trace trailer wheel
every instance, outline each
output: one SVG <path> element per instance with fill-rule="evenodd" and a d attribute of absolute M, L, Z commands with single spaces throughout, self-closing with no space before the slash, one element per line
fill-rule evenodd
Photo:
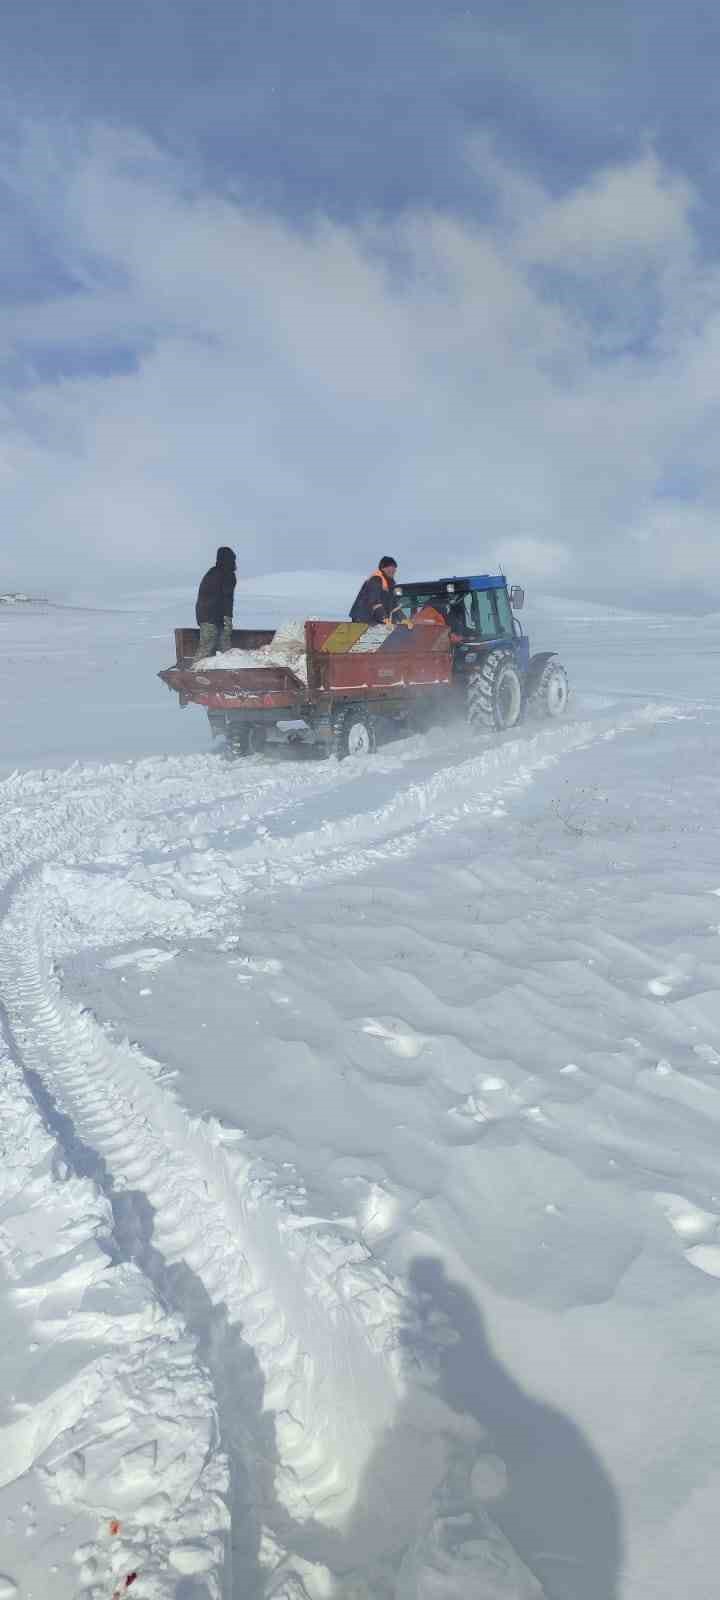
<path fill-rule="evenodd" d="M 266 731 L 262 726 L 254 724 L 240 724 L 230 728 L 228 735 L 228 741 L 230 752 L 234 757 L 248 757 L 263 751 L 266 741 Z"/>
<path fill-rule="evenodd" d="M 244 757 L 247 753 L 247 730 L 244 726 L 234 727 L 230 726 L 227 731 L 227 752 L 230 758 L 237 758 Z"/>
<path fill-rule="evenodd" d="M 523 707 L 523 691 L 521 679 L 511 655 L 505 650 L 492 650 L 469 679 L 467 691 L 467 721 L 473 730 L 502 730 L 511 728 L 519 721 Z"/>
<path fill-rule="evenodd" d="M 368 755 L 373 754 L 377 747 L 377 735 L 374 719 L 365 713 L 358 711 L 349 711 L 342 718 L 335 731 L 334 749 L 339 761 L 349 756 Z"/>
<path fill-rule="evenodd" d="M 529 697 L 529 706 L 532 711 L 547 718 L 556 718 L 563 715 L 567 707 L 569 691 L 567 672 L 558 659 L 551 659 L 546 664 Z"/>

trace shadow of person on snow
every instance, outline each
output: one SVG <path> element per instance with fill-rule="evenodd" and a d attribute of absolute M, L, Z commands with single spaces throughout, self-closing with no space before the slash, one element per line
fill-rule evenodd
<path fill-rule="evenodd" d="M 489 1479 L 490 1516 L 539 1583 L 548 1600 L 616 1600 L 623 1552 L 620 1508 L 615 1490 L 601 1463 L 575 1423 L 549 1405 L 524 1392 L 498 1360 L 488 1341 L 483 1316 L 468 1290 L 449 1279 L 440 1260 L 418 1256 L 409 1272 L 413 1308 L 402 1338 L 407 1354 L 419 1367 L 434 1374 L 435 1393 L 456 1413 L 473 1416 L 481 1425 L 489 1454 L 478 1459 L 475 1475 L 480 1498 Z"/>
<path fill-rule="evenodd" d="M 488 1568 L 492 1583 L 505 1572 L 503 1593 L 530 1593 L 518 1570 L 519 1591 L 513 1580 L 513 1553 L 540 1585 L 546 1600 L 617 1600 L 622 1550 L 619 1506 L 609 1478 L 577 1426 L 559 1412 L 522 1391 L 490 1349 L 481 1312 L 466 1289 L 450 1281 L 438 1259 L 419 1257 L 412 1263 L 402 1342 L 410 1385 L 399 1411 L 388 1423 L 363 1471 L 353 1507 L 338 1527 L 313 1519 L 298 1523 L 277 1501 L 275 1479 L 279 1460 L 274 1415 L 264 1407 L 264 1378 L 241 1326 L 228 1324 L 225 1307 L 212 1305 L 203 1284 L 185 1264 L 167 1264 L 154 1245 L 154 1211 L 144 1192 L 116 1191 L 101 1156 L 85 1145 L 35 1074 L 27 1074 L 44 1115 L 76 1172 L 91 1176 L 111 1201 L 114 1227 L 106 1246 L 111 1260 L 137 1261 L 169 1308 L 180 1311 L 212 1375 L 231 1471 L 229 1502 L 232 1514 L 227 1580 L 249 1600 L 274 1591 L 261 1551 L 264 1527 L 272 1530 L 289 1555 L 327 1564 L 340 1583 L 340 1594 L 398 1600 L 422 1592 L 415 1575 L 422 1573 L 429 1550 L 431 1593 L 442 1594 L 443 1572 L 462 1572 L 467 1552 Z M 493 1540 L 492 1524 L 512 1547 L 504 1552 Z M 446 1537 L 458 1547 L 446 1564 L 442 1544 Z M 446 1594 L 470 1593 L 450 1576 Z M 190 1600 L 194 1584 L 181 1588 Z"/>
<path fill-rule="evenodd" d="M 449 1280 L 439 1260 L 417 1257 L 411 1266 L 402 1340 L 407 1381 L 404 1399 L 378 1440 L 364 1468 L 350 1512 L 334 1526 L 311 1517 L 299 1524 L 276 1503 L 266 1505 L 266 1519 L 287 1551 L 311 1563 L 325 1563 L 334 1576 L 338 1595 L 358 1600 L 480 1599 L 482 1594 L 541 1600 L 618 1600 L 622 1552 L 621 1519 L 617 1497 L 605 1470 L 575 1422 L 522 1390 L 491 1350 L 480 1309 L 467 1289 Z"/>

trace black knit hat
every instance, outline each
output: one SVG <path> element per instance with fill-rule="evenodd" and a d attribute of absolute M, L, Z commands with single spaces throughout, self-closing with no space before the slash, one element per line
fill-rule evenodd
<path fill-rule="evenodd" d="M 219 547 L 217 551 L 216 560 L 216 565 L 220 566 L 227 565 L 236 565 L 236 556 L 234 551 L 229 547 Z"/>
<path fill-rule="evenodd" d="M 392 565 L 396 568 L 398 564 L 395 558 L 390 556 L 383 556 L 380 560 L 378 564 L 379 569 L 383 569 L 384 567 Z"/>

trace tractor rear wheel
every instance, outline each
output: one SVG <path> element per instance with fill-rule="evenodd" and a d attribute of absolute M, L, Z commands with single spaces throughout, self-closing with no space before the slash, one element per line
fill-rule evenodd
<path fill-rule="evenodd" d="M 491 650 L 469 679 L 467 690 L 467 720 L 472 729 L 501 731 L 512 727 L 519 721 L 523 707 L 523 690 L 521 678 L 510 653 L 505 650 Z"/>
<path fill-rule="evenodd" d="M 551 659 L 546 664 L 532 692 L 529 703 L 532 711 L 544 717 L 555 718 L 562 716 L 567 708 L 569 691 L 567 672 L 558 659 Z"/>

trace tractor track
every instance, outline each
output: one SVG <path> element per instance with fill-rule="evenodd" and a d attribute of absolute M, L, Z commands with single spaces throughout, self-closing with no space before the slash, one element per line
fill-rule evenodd
<path fill-rule="evenodd" d="M 417 852 L 428 837 L 490 810 L 564 754 L 676 714 L 672 707 L 653 706 L 595 721 L 571 722 L 489 745 L 479 753 L 413 781 L 412 767 L 389 758 L 385 770 L 398 769 L 398 789 L 386 805 L 349 813 L 333 824 L 297 834 L 272 833 L 243 846 L 190 854 L 177 834 L 202 811 L 202 831 L 278 816 L 341 785 L 351 801 L 364 767 L 279 769 L 256 763 L 240 772 L 213 760 L 160 762 L 10 778 L 0 788 L 2 844 L 0 979 L 14 1056 L 47 1119 L 65 1127 L 65 1148 L 72 1162 L 81 1149 L 97 1159 L 97 1177 L 122 1211 L 122 1196 L 135 1196 L 148 1228 L 139 1262 L 163 1295 L 187 1316 L 193 1296 L 177 1292 L 178 1272 L 190 1273 L 202 1303 L 222 1319 L 223 1341 L 210 1364 L 216 1391 L 230 1409 L 235 1363 L 252 1356 L 265 1424 L 245 1431 L 239 1415 L 227 1416 L 222 1437 L 234 1438 L 237 1457 L 256 1451 L 255 1483 L 247 1493 L 271 1551 L 266 1561 L 267 1594 L 302 1594 L 301 1566 L 287 1576 L 287 1532 L 312 1560 L 324 1560 L 323 1530 L 336 1530 L 352 1505 L 377 1439 L 399 1406 L 403 1385 L 399 1356 L 402 1297 L 356 1236 L 302 1213 L 302 1196 L 246 1150 L 229 1129 L 189 1115 L 162 1079 L 162 1068 L 133 1045 L 111 1039 L 97 1020 L 66 997 L 57 961 L 81 944 L 102 944 L 102 916 L 93 913 L 114 880 L 132 875 L 134 897 L 120 917 L 125 938 L 166 931 L 174 936 L 218 933 L 219 908 L 253 893 L 360 874 L 376 862 L 390 837 L 395 856 Z M 193 888 L 202 873 L 216 874 L 220 889 L 200 911 Z M 235 1526 L 232 1543 L 240 1550 L 245 1535 Z M 228 1330 L 241 1334 L 242 1353 Z"/>

